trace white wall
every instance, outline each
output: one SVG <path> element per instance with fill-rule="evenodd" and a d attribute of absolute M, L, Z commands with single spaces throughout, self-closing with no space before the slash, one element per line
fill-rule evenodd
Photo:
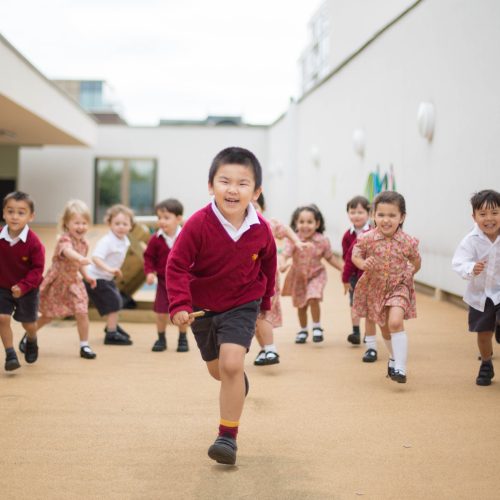
<path fill-rule="evenodd" d="M 186 216 L 209 201 L 207 186 L 208 172 L 213 157 L 222 149 L 229 146 L 243 146 L 253 151 L 266 169 L 267 151 L 267 129 L 260 127 L 213 127 L 171 126 L 145 128 L 110 125 L 98 127 L 98 141 L 93 149 L 69 147 L 21 148 L 20 158 L 19 188 L 31 194 L 35 198 L 37 223 L 55 223 L 66 202 L 71 198 L 83 199 L 93 212 L 94 194 L 94 165 L 96 157 L 142 158 L 149 157 L 158 159 L 157 200 L 175 196 L 184 204 Z"/>
<path fill-rule="evenodd" d="M 405 229 L 420 239 L 423 265 L 418 277 L 422 282 L 456 293 L 462 293 L 465 284 L 450 270 L 450 260 L 455 247 L 471 226 L 469 198 L 472 192 L 486 188 L 500 189 L 500 172 L 496 140 L 500 135 L 500 67 L 493 62 L 498 60 L 500 3 L 494 0 L 484 0 L 479 9 L 476 3 L 465 0 L 426 0 L 378 39 L 342 70 L 294 107 L 297 143 L 276 144 L 287 139 L 284 130 L 287 118 L 282 119 L 271 132 L 270 152 L 276 152 L 273 162 L 285 161 L 290 152 L 297 155 L 298 171 L 291 167 L 282 177 L 280 185 L 290 187 L 290 177 L 298 178 L 295 193 L 274 186 L 270 197 L 275 201 L 294 198 L 296 204 L 315 201 L 324 212 L 329 232 L 336 248 L 340 248 L 340 238 L 348 223 L 345 213 L 345 203 L 352 196 L 363 193 L 368 174 L 378 164 L 385 170 L 392 162 L 395 169 L 397 188 L 406 198 L 408 215 Z M 429 143 L 418 134 L 416 120 L 418 105 L 422 100 L 434 103 L 436 111 L 436 128 L 433 141 Z M 352 132 L 360 126 L 366 131 L 367 147 L 364 159 L 358 157 L 352 149 Z M 314 167 L 311 160 L 311 148 L 314 144 L 319 148 L 320 166 Z M 281 210 L 276 214 L 284 218 Z"/>

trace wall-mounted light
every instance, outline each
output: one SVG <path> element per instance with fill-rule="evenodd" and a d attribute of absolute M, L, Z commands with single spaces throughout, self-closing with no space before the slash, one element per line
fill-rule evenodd
<path fill-rule="evenodd" d="M 363 158 L 365 151 L 366 139 L 364 130 L 360 129 L 356 129 L 353 133 L 352 139 L 353 143 L 353 148 L 357 155 L 358 155 Z"/>
<path fill-rule="evenodd" d="M 422 102 L 419 106 L 417 116 L 417 120 L 418 128 L 420 135 L 430 141 L 432 140 L 435 126 L 435 115 L 434 104 L 427 102 Z"/>
<path fill-rule="evenodd" d="M 313 145 L 310 150 L 311 160 L 314 166 L 318 168 L 319 168 L 320 164 L 320 155 L 319 148 L 315 145 Z"/>

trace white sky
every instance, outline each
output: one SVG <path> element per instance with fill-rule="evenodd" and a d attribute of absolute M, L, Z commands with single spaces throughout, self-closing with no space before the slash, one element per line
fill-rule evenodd
<path fill-rule="evenodd" d="M 307 23 L 319 4 L 318 0 L 47 0 L 0 0 L 0 32 L 24 56 L 47 77 L 53 79 L 102 79 L 109 83 L 122 107 L 122 115 L 132 124 L 156 125 L 160 118 L 204 119 L 208 114 L 241 114 L 248 123 L 270 123 L 286 110 L 290 96 L 296 96 L 299 85 L 298 59 L 308 40 Z"/>

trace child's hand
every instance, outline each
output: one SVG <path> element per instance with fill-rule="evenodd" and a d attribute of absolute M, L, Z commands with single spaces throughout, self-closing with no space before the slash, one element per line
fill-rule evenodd
<path fill-rule="evenodd" d="M 172 323 L 177 326 L 181 327 L 190 325 L 194 320 L 195 319 L 190 317 L 188 312 L 186 311 L 179 311 L 174 315 L 172 319 Z"/>
<path fill-rule="evenodd" d="M 92 263 L 90 259 L 86 257 L 83 257 L 79 259 L 79 265 L 82 266 L 86 266 Z"/>
<path fill-rule="evenodd" d="M 111 271 L 113 275 L 117 278 L 121 279 L 123 276 L 122 271 L 119 269 L 112 269 Z"/>
<path fill-rule="evenodd" d="M 363 270 L 372 270 L 374 269 L 376 265 L 376 261 L 375 257 L 371 256 L 364 261 L 363 268 Z"/>
<path fill-rule="evenodd" d="M 22 292 L 19 286 L 17 285 L 15 285 L 11 287 L 11 291 L 14 298 L 18 298 L 21 297 L 22 293 Z"/>
<path fill-rule="evenodd" d="M 478 275 L 484 270 L 487 264 L 487 261 L 478 261 L 474 266 L 473 270 L 473 274 L 477 276 Z"/>
<path fill-rule="evenodd" d="M 290 267 L 291 266 L 291 262 L 285 262 L 279 266 L 279 271 L 282 273 L 286 272 Z"/>
<path fill-rule="evenodd" d="M 351 292 L 352 288 L 350 284 L 351 283 L 343 283 L 344 291 L 344 295 L 346 295 L 350 290 Z"/>
<path fill-rule="evenodd" d="M 155 274 L 153 273 L 148 273 L 146 276 L 146 282 L 148 285 L 152 285 L 155 281 Z"/>
<path fill-rule="evenodd" d="M 91 288 L 91 289 L 95 289 L 97 285 L 97 283 L 96 279 L 88 277 L 86 280 L 89 284 Z"/>
<path fill-rule="evenodd" d="M 304 242 L 299 240 L 295 244 L 296 249 L 300 252 L 310 247 L 313 247 L 313 243 L 308 242 Z"/>

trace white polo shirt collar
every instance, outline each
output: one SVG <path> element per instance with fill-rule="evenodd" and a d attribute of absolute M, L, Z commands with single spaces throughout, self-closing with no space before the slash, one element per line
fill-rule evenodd
<path fill-rule="evenodd" d="M 5 225 L 0 232 L 0 239 L 5 239 L 8 243 L 9 241 L 10 246 L 13 246 L 21 240 L 24 244 L 26 242 L 29 230 L 29 229 L 28 225 L 25 226 L 21 232 L 16 238 L 12 238 L 9 233 L 8 231 L 8 227 L 9 226 Z"/>
<path fill-rule="evenodd" d="M 228 234 L 235 242 L 239 240 L 244 233 L 249 230 L 252 225 L 256 224 L 260 224 L 259 218 L 255 209 L 251 203 L 248 206 L 246 215 L 244 220 L 242 224 L 239 229 L 236 229 L 222 214 L 216 205 L 215 200 L 216 199 L 212 199 L 211 206 L 212 209 L 217 218 L 224 228 Z"/>

